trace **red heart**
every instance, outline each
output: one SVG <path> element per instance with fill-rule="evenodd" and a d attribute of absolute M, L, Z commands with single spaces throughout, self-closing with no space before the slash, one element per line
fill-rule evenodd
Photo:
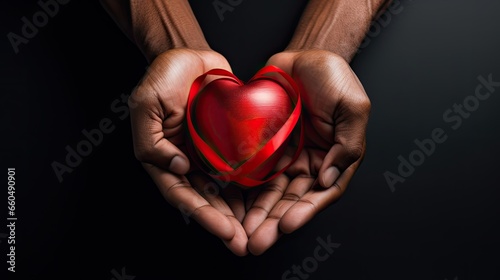
<path fill-rule="evenodd" d="M 292 79 L 277 67 L 269 66 L 262 69 L 246 84 L 239 80 L 230 72 L 220 69 L 214 69 L 195 79 L 188 102 L 188 129 L 192 140 L 190 149 L 192 157 L 197 158 L 203 170 L 216 178 L 237 183 L 241 186 L 248 187 L 259 185 L 270 180 L 286 169 L 276 170 L 276 165 L 283 155 L 295 128 L 299 122 L 301 110 L 301 103 L 297 88 Z M 202 81 L 209 75 L 217 75 L 222 76 L 201 88 Z M 284 85 L 282 80 L 266 75 L 274 72 L 280 74 L 290 85 Z M 301 151 L 302 141 L 296 154 Z"/>

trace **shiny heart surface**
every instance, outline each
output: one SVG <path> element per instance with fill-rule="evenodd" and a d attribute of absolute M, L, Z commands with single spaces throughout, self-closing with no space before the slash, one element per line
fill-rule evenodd
<path fill-rule="evenodd" d="M 193 119 L 196 128 L 201 137 L 206 140 L 210 147 L 219 154 L 227 161 L 236 164 L 248 159 L 260 149 L 283 125 L 290 115 L 293 109 L 292 101 L 284 89 L 274 81 L 268 80 L 259 80 L 242 86 L 230 79 L 217 79 L 208 84 L 199 94 L 194 105 Z"/>
<path fill-rule="evenodd" d="M 269 181 L 286 169 L 276 170 L 276 165 L 283 155 L 292 136 L 292 132 L 298 127 L 300 138 L 298 150 L 302 149 L 301 108 L 301 103 L 297 88 L 292 79 L 279 69 L 273 66 L 268 66 L 259 71 L 250 81 L 245 84 L 229 72 L 221 69 L 214 69 L 199 77 L 193 84 L 188 101 L 188 114 L 187 118 L 190 142 L 190 151 L 191 155 L 204 171 L 215 178 L 235 183 L 243 187 L 253 187 Z M 208 75 L 221 76 L 202 87 L 202 83 Z M 283 81 L 266 74 L 279 73 L 289 85 L 283 85 Z"/>

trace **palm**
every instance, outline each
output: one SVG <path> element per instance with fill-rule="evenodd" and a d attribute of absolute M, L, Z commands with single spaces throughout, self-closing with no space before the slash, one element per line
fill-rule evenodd
<path fill-rule="evenodd" d="M 297 160 L 285 173 L 263 188 L 252 190 L 247 203 L 248 212 L 244 221 L 244 227 L 249 237 L 249 250 L 255 254 L 263 253 L 284 233 L 290 233 L 304 225 L 318 213 L 340 197 L 361 161 L 363 156 L 365 139 L 364 135 L 369 109 L 369 101 L 360 83 L 346 62 L 334 55 L 324 51 L 310 51 L 298 55 L 294 53 L 281 53 L 272 57 L 268 63 L 280 67 L 292 76 L 299 86 L 304 104 L 304 148 Z M 341 175 L 337 173 L 335 184 L 322 187 L 328 179 L 325 171 L 334 164 L 338 170 L 343 171 Z"/>

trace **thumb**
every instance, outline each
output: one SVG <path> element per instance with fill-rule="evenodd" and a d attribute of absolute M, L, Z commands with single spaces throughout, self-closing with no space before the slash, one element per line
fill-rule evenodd
<path fill-rule="evenodd" d="M 364 156 L 366 148 L 366 130 L 368 119 L 368 113 L 360 113 L 369 110 L 369 109 L 358 111 L 355 113 L 349 110 L 344 113 L 342 117 L 338 117 L 334 129 L 333 145 L 324 158 L 318 173 L 319 184 L 326 188 L 333 186 L 341 174 L 354 163 L 360 161 Z M 352 109 L 351 105 L 347 107 Z"/>
<path fill-rule="evenodd" d="M 147 147 L 140 148 L 136 149 L 137 151 L 135 153 L 137 159 L 144 163 L 149 163 L 154 165 L 160 168 L 171 172 L 180 175 L 185 175 L 189 171 L 190 167 L 190 163 L 186 155 L 177 147 L 167 139 L 163 138 L 158 141 Z"/>
<path fill-rule="evenodd" d="M 344 171 L 353 164 L 363 159 L 365 148 L 365 142 L 363 141 L 361 146 L 343 143 L 338 143 L 334 144 L 325 157 L 319 170 L 318 181 L 321 186 L 327 188 L 334 186 L 337 180 Z"/>
<path fill-rule="evenodd" d="M 175 145 L 175 141 L 181 143 L 182 139 L 182 130 L 179 125 L 183 119 L 183 114 L 172 114 L 164 121 L 162 115 L 157 108 L 158 104 L 150 105 L 148 101 L 139 103 L 141 104 L 131 108 L 131 126 L 134 150 L 135 157 L 141 162 L 150 164 L 179 175 L 184 175 L 190 170 L 190 163 L 187 156 Z"/>
<path fill-rule="evenodd" d="M 359 90 L 351 89 L 350 94 L 343 96 L 342 101 L 336 109 L 334 117 L 334 132 L 333 145 L 325 157 L 319 170 L 319 184 L 326 188 L 333 186 L 341 174 L 353 164 L 362 160 L 365 154 L 366 148 L 366 131 L 371 107 L 371 103 L 364 91 L 361 84 L 353 72 L 352 73 Z"/>

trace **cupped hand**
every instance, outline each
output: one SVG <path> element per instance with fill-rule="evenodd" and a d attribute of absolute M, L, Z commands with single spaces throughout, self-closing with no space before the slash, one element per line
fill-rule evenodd
<path fill-rule="evenodd" d="M 191 85 L 197 77 L 214 68 L 220 68 L 232 71 L 226 59 L 218 53 L 210 50 L 173 49 L 161 54 L 154 59 L 147 71 L 130 97 L 128 104 L 131 110 L 131 120 L 134 150 L 136 156 L 155 183 L 166 200 L 174 207 L 178 208 L 183 214 L 196 221 L 208 231 L 221 239 L 234 254 L 242 256 L 247 254 L 247 236 L 241 224 L 245 211 L 239 192 L 230 187 L 224 188 L 220 193 L 218 186 L 209 178 L 198 171 L 186 154 L 185 123 L 188 96 Z"/>
<path fill-rule="evenodd" d="M 289 234 L 303 226 L 316 215 L 341 197 L 359 166 L 364 156 L 366 148 L 366 131 L 371 105 L 370 101 L 362 85 L 348 63 L 341 57 L 331 52 L 320 50 L 280 52 L 270 58 L 267 64 L 277 66 L 292 76 L 300 89 L 303 102 L 304 137 L 304 147 L 298 159 L 281 175 L 261 188 L 250 190 L 246 204 L 247 213 L 243 222 L 244 229 L 249 237 L 248 244 L 249 253 L 260 255 L 270 248 L 283 234 Z M 293 146 L 290 150 L 290 157 L 293 153 Z M 290 158 L 284 158 L 284 164 Z"/>

